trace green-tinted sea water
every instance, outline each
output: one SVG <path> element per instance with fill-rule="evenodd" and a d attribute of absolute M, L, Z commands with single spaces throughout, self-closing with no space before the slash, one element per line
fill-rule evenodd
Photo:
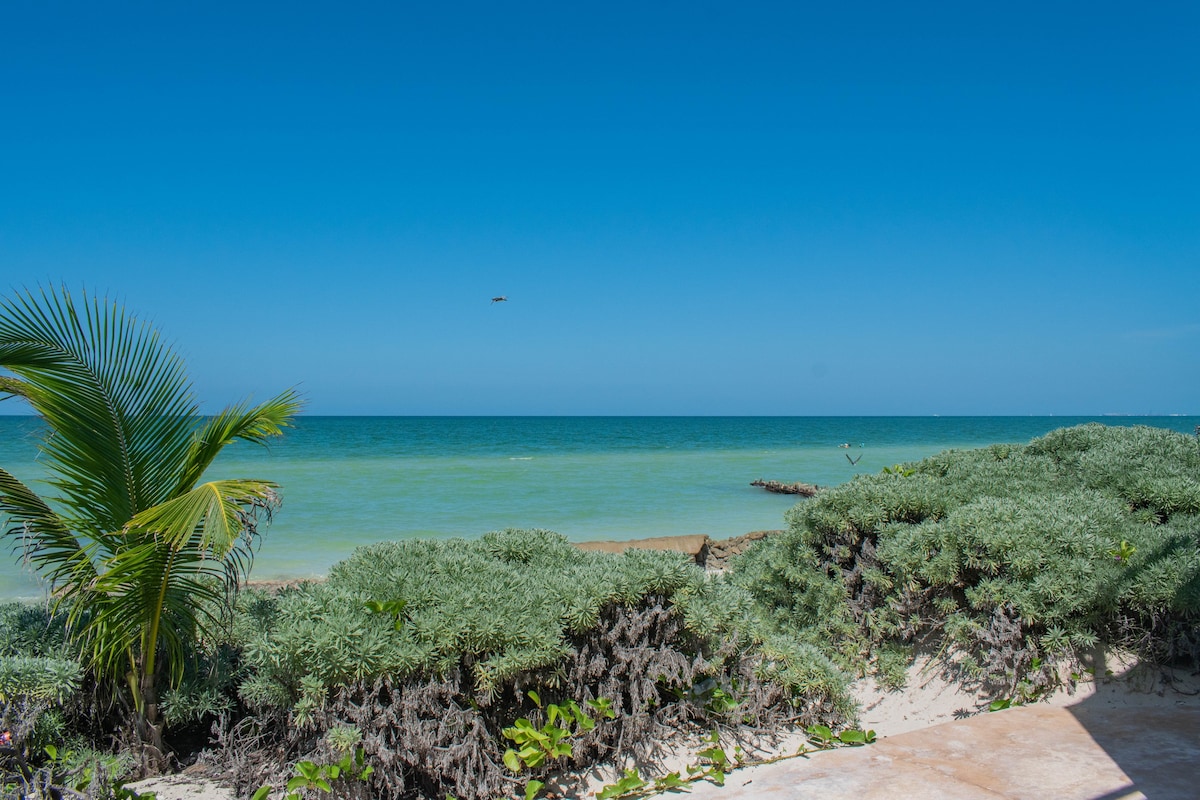
<path fill-rule="evenodd" d="M 555 530 L 576 541 L 701 533 L 718 538 L 783 527 L 783 514 L 796 500 L 749 486 L 757 478 L 834 485 L 895 463 L 914 460 L 946 450 L 1025 441 L 1059 427 L 1093 420 L 1116 425 L 1146 424 L 1191 433 L 1197 420 L 1186 417 L 739 417 L 717 418 L 683 417 L 300 417 L 295 428 L 266 449 L 241 442 L 227 449 L 210 474 L 213 478 L 262 478 L 281 484 L 284 503 L 256 556 L 252 577 L 262 579 L 320 575 L 356 547 L 382 540 L 418 537 L 474 537 L 504 527 L 537 527 Z M 30 417 L 0 417 L 0 466 L 44 492 L 44 472 L 37 460 L 38 422 Z M 40 587 L 15 556 L 0 560 L 0 597 L 37 596 Z"/>

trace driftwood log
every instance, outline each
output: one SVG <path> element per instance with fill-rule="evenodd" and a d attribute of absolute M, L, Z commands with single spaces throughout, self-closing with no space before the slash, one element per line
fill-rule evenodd
<path fill-rule="evenodd" d="M 750 483 L 753 486 L 759 486 L 772 493 L 781 494 L 798 495 L 806 497 L 813 497 L 821 488 L 820 486 L 798 482 L 787 484 L 772 480 L 768 481 L 759 479 Z"/>

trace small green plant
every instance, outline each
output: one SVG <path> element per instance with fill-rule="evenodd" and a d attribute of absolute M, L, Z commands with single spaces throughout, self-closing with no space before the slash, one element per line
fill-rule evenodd
<path fill-rule="evenodd" d="M 811 725 L 806 730 L 808 741 L 817 750 L 831 749 L 840 745 L 859 746 L 875 743 L 877 737 L 874 730 L 847 729 L 836 734 L 826 725 Z"/>
<path fill-rule="evenodd" d="M 736 695 L 738 688 L 737 680 L 733 681 L 728 691 L 719 686 L 714 678 L 709 678 L 686 689 L 675 687 L 670 690 L 677 699 L 684 700 L 689 700 L 703 707 L 709 714 L 718 715 L 728 714 L 736 710 L 742 704 Z"/>
<path fill-rule="evenodd" d="M 343 755 L 353 753 L 362 741 L 362 733 L 356 726 L 338 726 L 330 728 L 326 733 L 325 737 L 331 751 Z"/>
<path fill-rule="evenodd" d="M 78 792 L 83 792 L 91 786 L 95 768 L 93 764 L 87 763 L 79 765 L 74 769 L 70 768 L 71 762 L 76 760 L 72 751 L 67 750 L 60 753 L 56 745 L 45 745 L 44 750 L 47 757 L 46 767 L 55 775 L 62 775 L 59 779 L 62 783 Z"/>
<path fill-rule="evenodd" d="M 685 788 L 690 783 L 707 780 L 721 787 L 730 772 L 744 767 L 771 763 L 797 757 L 805 757 L 814 750 L 831 749 L 838 746 L 860 746 L 874 743 L 877 737 L 874 730 L 847 729 L 836 735 L 828 726 L 814 725 L 806 729 L 812 749 L 802 745 L 796 753 L 764 759 L 747 760 L 741 748 L 735 746 L 732 755 L 721 746 L 718 731 L 714 730 L 702 739 L 708 746 L 696 753 L 698 762 L 687 767 L 688 777 L 684 778 L 679 772 L 672 772 L 652 780 L 645 778 L 636 770 L 627 770 L 620 779 L 602 788 L 596 795 L 600 800 L 627 800 Z"/>
<path fill-rule="evenodd" d="M 616 800 L 620 798 L 626 798 L 640 794 L 652 785 L 650 781 L 644 780 L 636 769 L 626 769 L 622 778 L 604 787 L 596 794 L 598 800 Z"/>
<path fill-rule="evenodd" d="M 1121 543 L 1108 551 L 1108 555 L 1117 562 L 1123 564 L 1128 564 L 1130 560 L 1137 551 L 1137 547 L 1122 539 Z"/>
<path fill-rule="evenodd" d="M 668 791 L 686 789 L 688 783 L 699 780 L 699 776 L 695 777 L 683 778 L 679 772 L 675 771 L 651 780 L 642 777 L 637 770 L 625 770 L 623 777 L 601 789 L 596 796 L 601 800 L 627 800 L 633 798 L 654 795 Z"/>
<path fill-rule="evenodd" d="M 295 766 L 295 773 L 285 786 L 285 800 L 302 800 L 305 791 L 312 790 L 324 793 L 333 793 L 335 784 L 339 780 L 359 781 L 366 782 L 374 771 L 374 767 L 366 763 L 365 750 L 359 745 L 350 752 L 344 752 L 338 761 L 320 764 L 307 760 L 298 762 Z M 251 800 L 266 800 L 273 790 L 272 786 L 266 785 L 261 787 L 251 796 Z"/>
<path fill-rule="evenodd" d="M 740 747 L 735 747 L 732 758 L 720 744 L 718 731 L 714 729 L 708 736 L 704 737 L 704 741 L 709 742 L 710 746 L 698 752 L 697 757 L 701 760 L 696 764 L 690 765 L 687 769 L 692 780 L 698 780 L 707 779 L 719 786 L 723 786 L 727 773 L 743 765 L 743 754 Z"/>
<path fill-rule="evenodd" d="M 889 467 L 885 466 L 882 471 L 883 474 L 890 475 L 896 475 L 902 477 L 906 477 L 914 475 L 916 471 L 915 469 L 907 467 L 901 464 L 896 464 Z"/>
<path fill-rule="evenodd" d="M 573 746 L 569 740 L 595 728 L 596 720 L 589 716 L 573 699 L 562 705 L 550 704 L 545 706 L 547 722 L 538 728 L 527 718 L 520 718 L 511 726 L 502 731 L 503 736 L 513 742 L 515 747 L 506 750 L 503 757 L 504 764 L 513 773 L 519 773 L 525 768 L 538 768 L 551 761 L 572 756 Z M 611 701 L 606 698 L 587 701 L 587 705 L 601 718 L 615 718 L 615 713 L 611 707 Z M 532 778 L 526 785 L 526 800 L 532 800 L 545 784 Z M 528 691 L 528 696 L 540 710 L 544 707 L 538 692 Z"/>
<path fill-rule="evenodd" d="M 835 746 L 835 735 L 830 727 L 823 725 L 811 725 L 806 730 L 808 737 L 808 742 L 818 749 L 828 749 Z"/>
<path fill-rule="evenodd" d="M 841 744 L 851 746 L 860 746 L 874 743 L 876 738 L 874 730 L 869 730 L 865 731 L 856 729 L 847 729 L 838 734 L 838 740 Z"/>
<path fill-rule="evenodd" d="M 332 792 L 331 780 L 337 778 L 337 767 L 330 769 L 331 765 L 318 765 L 314 762 L 305 760 L 297 763 L 295 769 L 296 774 L 287 782 L 288 800 L 298 800 L 301 796 L 299 789 L 318 789 L 325 792 Z"/>
<path fill-rule="evenodd" d="M 741 704 L 736 696 L 720 688 L 715 688 L 711 694 L 711 698 L 705 705 L 705 710 L 712 714 L 723 714 L 735 711 Z"/>
<path fill-rule="evenodd" d="M 321 679 L 315 675 L 305 675 L 300 680 L 300 697 L 293 707 L 293 714 L 296 725 L 301 728 L 307 727 L 315 723 L 316 713 L 324 708 L 327 695 L 326 687 Z"/>
<path fill-rule="evenodd" d="M 653 787 L 654 793 L 685 788 L 686 781 L 681 775 L 678 771 L 674 771 L 655 779 Z"/>
<path fill-rule="evenodd" d="M 402 600 L 397 600 L 381 602 L 372 600 L 364 603 L 364 607 L 367 612 L 372 614 L 387 615 L 393 617 L 395 630 L 399 631 L 403 629 L 403 613 L 407 605 L 406 601 Z"/>
<path fill-rule="evenodd" d="M 598 698 L 586 701 L 586 704 L 597 713 L 600 718 L 605 719 L 615 719 L 616 713 L 612 708 L 612 704 L 610 698 Z"/>
<path fill-rule="evenodd" d="M 596 721 L 581 709 L 572 699 L 563 705 L 550 704 L 545 707 L 547 722 L 538 729 L 528 718 L 520 718 L 510 727 L 502 731 L 504 736 L 514 742 L 516 749 L 510 748 L 504 754 L 505 765 L 514 773 L 519 773 L 523 767 L 536 768 L 548 761 L 570 756 L 574 753 L 569 739 L 594 729 Z M 615 714 L 608 699 L 602 698 L 586 703 L 602 718 L 614 718 Z M 540 696 L 533 690 L 527 694 L 540 710 L 543 706 Z"/>

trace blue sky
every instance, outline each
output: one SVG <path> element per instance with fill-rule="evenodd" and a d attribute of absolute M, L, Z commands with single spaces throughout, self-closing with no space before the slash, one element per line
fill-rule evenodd
<path fill-rule="evenodd" d="M 206 408 L 299 386 L 315 414 L 1060 414 L 1200 413 L 1200 76 L 1196 56 L 1200 9 L 1195 3 L 436 3 L 240 4 L 5 2 L 0 12 L 0 292 L 52 282 L 109 294 L 157 324 L 184 355 Z"/>

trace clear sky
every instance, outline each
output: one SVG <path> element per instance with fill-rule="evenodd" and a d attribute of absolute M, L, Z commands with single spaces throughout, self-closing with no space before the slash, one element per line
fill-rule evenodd
<path fill-rule="evenodd" d="M 13 0 L 0 8 L 0 292 L 52 282 L 109 294 L 157 324 L 184 355 L 206 409 L 297 385 L 318 414 L 1077 414 L 1200 413 L 1200 3 L 541 2 L 135 3 Z"/>

